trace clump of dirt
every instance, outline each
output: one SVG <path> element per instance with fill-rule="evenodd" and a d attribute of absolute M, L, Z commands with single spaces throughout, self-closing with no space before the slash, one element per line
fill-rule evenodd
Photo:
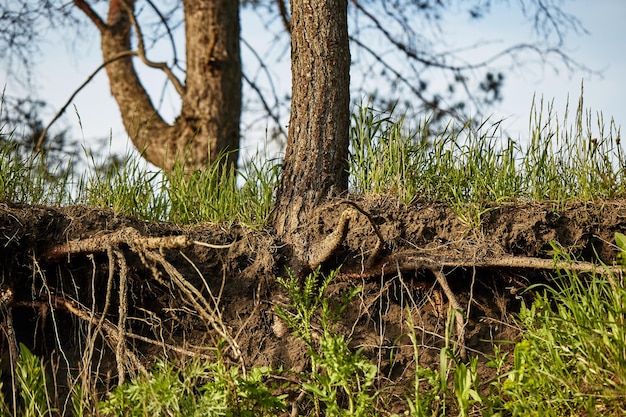
<path fill-rule="evenodd" d="M 282 243 L 267 230 L 253 230 L 234 224 L 209 224 L 186 226 L 148 222 L 121 216 L 110 210 L 79 206 L 58 208 L 2 203 L 0 207 L 0 267 L 3 279 L 0 286 L 3 327 L 1 367 L 6 379 L 15 360 L 17 342 L 24 344 L 51 364 L 59 387 L 67 389 L 87 370 L 94 376 L 91 388 L 104 393 L 121 379 L 144 371 L 157 357 L 211 357 L 210 348 L 223 343 L 226 357 L 242 366 L 268 365 L 298 372 L 309 366 L 306 348 L 276 315 L 276 305 L 290 305 L 275 277 L 285 275 Z M 408 206 L 389 196 L 370 196 L 331 202 L 317 209 L 309 224 L 313 246 L 334 231 L 347 205 L 357 205 L 363 214 L 351 219 L 345 240 L 321 266 L 323 273 L 341 266 L 341 272 L 328 289 L 327 296 L 335 300 L 356 284 L 363 289 L 336 325 L 380 369 L 379 384 L 399 393 L 413 381 L 414 353 L 407 335 L 409 314 L 420 339 L 420 366 L 438 366 L 440 348 L 445 344 L 449 302 L 454 301 L 463 307 L 466 320 L 461 340 L 451 340 L 480 358 L 480 371 L 487 381 L 493 371 L 483 366 L 495 340 L 514 340 L 518 337 L 511 316 L 519 307 L 525 289 L 532 283 L 548 279 L 540 260 L 549 266 L 554 243 L 577 259 L 614 263 L 613 235 L 626 230 L 625 200 L 590 203 L 573 202 L 564 207 L 551 203 L 512 203 L 489 207 L 481 216 L 480 225 L 470 226 L 447 205 L 418 202 Z M 441 271 L 451 292 L 446 292 L 436 271 Z"/>

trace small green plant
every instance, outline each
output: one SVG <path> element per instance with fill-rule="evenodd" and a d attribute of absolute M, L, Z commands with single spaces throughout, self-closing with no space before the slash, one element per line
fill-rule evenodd
<path fill-rule="evenodd" d="M 236 365 L 227 366 L 218 353 L 217 362 L 195 359 L 187 362 L 181 367 L 171 362 L 157 361 L 150 375 L 143 375 L 130 382 L 118 387 L 109 394 L 107 400 L 100 403 L 99 409 L 103 414 L 113 416 L 187 416 L 272 416 L 286 408 L 285 401 L 286 395 L 274 395 L 264 380 L 271 372 L 270 368 L 256 367 L 245 373 Z"/>
<path fill-rule="evenodd" d="M 406 399 L 411 417 L 427 417 L 435 415 L 440 404 L 445 409 L 445 398 L 447 387 L 445 373 L 442 381 L 440 375 L 436 370 L 419 366 L 419 343 L 412 315 L 409 308 L 407 311 L 407 323 L 409 331 L 408 336 L 411 342 L 416 367 L 413 388 L 413 392 Z M 422 390 L 421 385 L 425 385 L 426 388 Z M 440 391 L 443 386 L 443 392 Z"/>
<path fill-rule="evenodd" d="M 480 404 L 484 401 L 479 392 L 478 384 L 479 380 L 478 376 L 477 367 L 478 360 L 475 356 L 469 359 L 469 365 L 462 362 L 457 363 L 454 370 L 454 391 L 459 412 L 459 417 L 466 417 L 470 415 L 470 411 L 475 404 Z"/>
<path fill-rule="evenodd" d="M 41 359 L 31 353 L 27 347 L 20 343 L 19 348 L 20 352 L 15 371 L 15 386 L 13 401 L 13 409 L 10 410 L 2 390 L 2 386 L 0 382 L 0 417 L 16 415 L 28 417 L 38 417 L 59 415 L 59 411 L 52 406 L 51 390 L 52 388 L 46 374 L 46 368 Z M 73 388 L 71 399 L 73 406 L 71 415 L 78 417 L 86 414 L 86 407 L 80 401 L 81 387 L 77 385 Z"/>
<path fill-rule="evenodd" d="M 513 366 L 502 382 L 502 394 L 505 399 L 504 408 L 514 415 L 609 415 L 622 414 L 626 408 L 626 312 L 626 290 L 618 277 L 608 271 L 583 277 L 569 270 L 558 270 L 551 286 L 543 286 L 543 293 L 538 295 L 530 307 L 523 306 L 519 315 L 520 323 L 526 331 L 523 340 L 516 345 Z M 555 244 L 554 249 L 559 260 L 573 261 L 570 256 L 564 253 Z M 625 242 L 621 236 L 615 239 L 623 251 Z"/>
<path fill-rule="evenodd" d="M 19 389 L 20 396 L 23 402 L 22 409 L 20 415 L 27 417 L 39 417 L 49 415 L 51 416 L 55 411 L 51 405 L 51 400 L 48 388 L 48 382 L 46 377 L 45 368 L 39 358 L 31 353 L 26 346 L 20 343 L 20 355 L 16 371 L 16 378 Z"/>
<path fill-rule="evenodd" d="M 88 396 L 89 398 L 90 394 L 78 383 L 75 383 L 71 391 L 71 396 L 72 416 L 82 416 L 89 415 L 90 407 Z"/>
<path fill-rule="evenodd" d="M 373 388 L 378 369 L 364 357 L 360 348 L 353 352 L 349 346 L 349 340 L 335 331 L 334 326 L 340 315 L 360 291 L 360 287 L 355 287 L 343 296 L 341 302 L 333 306 L 325 296 L 325 292 L 328 286 L 336 276 L 338 270 L 333 271 L 324 278 L 318 268 L 301 281 L 290 274 L 287 280 L 279 279 L 279 283 L 285 288 L 291 301 L 289 308 L 278 308 L 277 313 L 307 345 L 311 361 L 311 369 L 301 375 L 303 379 L 302 388 L 307 394 L 313 404 L 316 415 L 337 416 L 364 416 L 375 415 L 375 403 L 377 394 Z M 315 337 L 316 329 L 314 321 L 318 323 L 319 339 Z"/>
<path fill-rule="evenodd" d="M 439 351 L 439 369 L 426 368 L 419 365 L 419 345 L 411 310 L 407 309 L 407 326 L 409 330 L 407 334 L 412 344 L 416 366 L 413 390 L 406 399 L 410 415 L 414 417 L 446 416 L 451 414 L 452 410 L 456 409 L 456 416 L 469 416 L 490 402 L 488 398 L 484 398 L 479 391 L 480 380 L 477 368 L 478 364 L 478 358 L 474 357 L 469 358 L 467 363 L 462 361 L 454 355 L 451 345 L 451 331 L 454 327 L 455 315 L 453 309 L 449 309 L 446 324 L 445 344 Z M 451 378 L 453 382 L 452 386 L 448 385 Z"/>

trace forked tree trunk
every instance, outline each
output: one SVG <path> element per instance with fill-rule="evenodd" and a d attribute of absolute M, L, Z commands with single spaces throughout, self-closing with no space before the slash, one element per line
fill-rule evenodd
<path fill-rule="evenodd" d="M 309 243 L 299 230 L 307 221 L 312 210 L 330 196 L 347 192 L 348 178 L 349 88 L 350 58 L 347 23 L 347 0 L 291 0 L 292 17 L 291 22 L 292 97 L 288 139 L 282 177 L 278 191 L 273 216 L 273 222 L 277 233 L 284 241 L 292 246 L 295 257 L 306 258 Z"/>
<path fill-rule="evenodd" d="M 106 67 L 112 93 L 118 104 L 126 130 L 136 147 L 148 161 L 168 171 L 174 167 L 176 161 L 184 162 L 187 170 L 201 168 L 210 160 L 214 160 L 220 152 L 233 151 L 229 158 L 230 162 L 236 162 L 239 143 L 239 125 L 241 109 L 241 79 L 239 11 L 239 2 L 231 0 L 184 0 L 186 42 L 186 83 L 179 88 L 182 101 L 181 113 L 172 126 L 167 124 L 158 113 L 141 83 L 133 66 L 133 58 L 129 56 L 115 60 Z M 105 62 L 130 51 L 132 24 L 129 13 L 134 9 L 135 0 L 110 0 L 107 23 L 100 22 L 93 11 L 87 14 L 100 30 L 102 39 L 102 51 Z M 83 10 L 89 9 L 83 0 L 73 0 Z"/>

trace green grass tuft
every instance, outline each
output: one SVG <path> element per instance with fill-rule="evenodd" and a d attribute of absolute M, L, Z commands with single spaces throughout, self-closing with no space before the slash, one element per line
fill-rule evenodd
<path fill-rule="evenodd" d="M 621 277 L 597 274 L 584 279 L 571 271 L 557 271 L 553 283 L 538 295 L 530 307 L 523 307 L 519 315 L 519 322 L 525 330 L 525 337 L 516 346 L 513 367 L 502 381 L 502 395 L 506 398 L 505 409 L 516 415 L 540 415 L 551 416 L 574 415 L 621 415 L 626 411 L 626 289 Z M 573 261 L 570 257 L 561 251 L 557 251 L 558 260 Z"/>
<path fill-rule="evenodd" d="M 392 113 L 380 113 L 363 106 L 354 114 L 351 132 L 350 187 L 353 193 L 391 194 L 398 196 L 406 203 L 417 200 L 449 203 L 469 226 L 477 225 L 481 214 L 493 204 L 516 200 L 554 201 L 559 205 L 568 200 L 589 200 L 626 197 L 626 159 L 620 141 L 620 130 L 612 119 L 607 126 L 601 113 L 593 117 L 590 111 L 584 109 L 581 95 L 572 121 L 568 105 L 560 121 L 552 103 L 533 102 L 529 124 L 530 139 L 517 141 L 502 134 L 501 121 L 491 123 L 487 120 L 477 125 L 471 122 L 459 126 L 452 122 L 441 132 L 430 135 L 428 119 L 418 121 L 416 127 L 411 128 L 404 117 L 394 118 Z"/>

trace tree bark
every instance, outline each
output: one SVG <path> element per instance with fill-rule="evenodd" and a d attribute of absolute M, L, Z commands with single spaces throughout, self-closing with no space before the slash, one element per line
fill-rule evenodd
<path fill-rule="evenodd" d="M 125 128 L 135 146 L 148 161 L 168 171 L 172 170 L 177 162 L 184 163 L 186 170 L 198 169 L 217 158 L 220 152 L 230 152 L 228 161 L 236 164 L 239 139 L 239 125 L 241 109 L 241 78 L 239 8 L 238 2 L 230 0 L 185 0 L 184 4 L 186 39 L 186 85 L 182 87 L 182 106 L 181 113 L 172 125 L 167 124 L 157 112 L 135 70 L 131 56 L 115 60 L 106 67 L 112 93 L 119 106 Z M 100 28 L 102 39 L 102 51 L 105 62 L 130 51 L 132 26 L 131 15 L 135 0 L 110 0 L 107 24 Z"/>
<path fill-rule="evenodd" d="M 347 0 L 291 0 L 292 100 L 288 139 L 282 177 L 277 193 L 276 205 L 273 214 L 273 223 L 277 233 L 286 243 L 292 245 L 293 255 L 305 263 L 310 255 L 305 235 L 300 232 L 308 220 L 313 209 L 331 196 L 346 192 L 348 187 L 348 140 L 350 118 L 349 109 L 349 83 L 350 57 L 347 22 Z"/>

